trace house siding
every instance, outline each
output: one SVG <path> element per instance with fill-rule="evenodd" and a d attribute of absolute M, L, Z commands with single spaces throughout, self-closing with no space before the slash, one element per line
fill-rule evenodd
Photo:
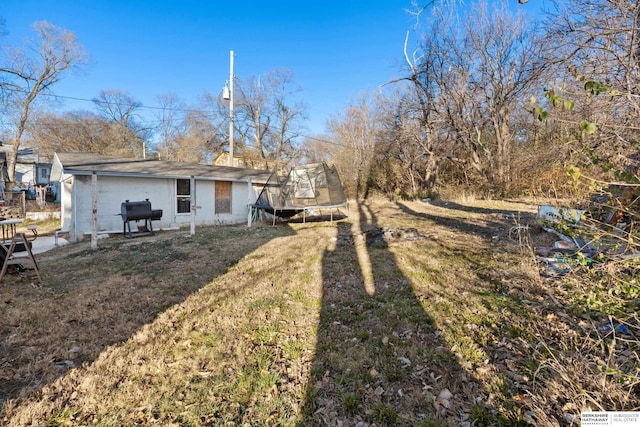
<path fill-rule="evenodd" d="M 102 233 L 123 233 L 123 223 L 120 214 L 121 204 L 127 200 L 134 201 L 149 199 L 153 210 L 161 209 L 163 213 L 161 220 L 152 222 L 154 229 L 190 226 L 193 217 L 196 226 L 238 223 L 247 221 L 248 205 L 255 202 L 260 190 L 271 174 L 267 171 L 165 161 L 119 158 L 86 153 L 55 153 L 51 171 L 51 179 L 61 183 L 60 199 L 61 203 L 62 230 L 68 232 L 71 240 L 79 240 L 91 233 L 93 221 L 92 190 L 92 177 L 95 172 L 97 179 L 97 230 Z M 178 214 L 177 179 L 186 179 L 195 183 L 191 190 L 189 204 L 196 207 L 194 214 L 187 212 Z M 217 181 L 231 182 L 231 212 L 215 212 L 215 190 Z M 255 180 L 256 185 L 249 184 Z"/>
<path fill-rule="evenodd" d="M 134 201 L 149 199 L 153 209 L 163 209 L 162 220 L 153 222 L 154 229 L 185 226 L 191 224 L 191 213 L 177 213 L 176 178 L 158 178 L 103 176 L 98 175 L 97 196 L 97 219 L 98 231 L 104 233 L 123 232 L 123 222 L 119 214 L 121 203 L 127 200 Z M 219 214 L 215 212 L 215 181 L 195 179 L 195 203 L 197 207 L 195 221 L 196 226 L 239 223 L 246 221 L 250 196 L 255 200 L 258 193 L 254 187 L 249 188 L 247 182 L 232 182 L 232 213 Z M 92 232 L 92 177 L 88 175 L 75 175 L 64 182 L 61 201 L 62 219 L 62 229 L 69 231 L 71 240 L 79 240 Z M 191 205 L 194 203 L 192 190 Z"/>

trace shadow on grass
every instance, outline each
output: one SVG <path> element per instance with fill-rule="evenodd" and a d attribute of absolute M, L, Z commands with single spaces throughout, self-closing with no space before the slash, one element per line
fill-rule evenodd
<path fill-rule="evenodd" d="M 295 223 L 299 224 L 308 223 L 329 223 L 335 221 L 345 220 L 348 216 L 347 214 L 340 211 L 332 212 L 334 213 L 327 213 L 324 211 L 319 212 L 314 215 L 305 215 L 307 216 L 297 215 L 286 222 L 291 223 Z"/>
<path fill-rule="evenodd" d="M 397 207 L 409 215 L 423 219 L 432 221 L 438 224 L 454 230 L 473 234 L 486 239 L 508 236 L 511 229 L 523 222 L 530 220 L 535 215 L 528 213 L 523 213 L 519 211 L 468 207 L 447 202 L 446 206 L 442 203 L 434 205 L 439 208 L 444 208 L 467 213 L 489 215 L 481 219 L 469 217 L 458 218 L 447 215 L 439 215 L 416 211 L 401 203 L 396 203 Z"/>
<path fill-rule="evenodd" d="M 316 349 L 306 396 L 303 418 L 299 425 L 355 425 L 359 422 L 381 425 L 425 425 L 445 414 L 444 406 L 434 402 L 439 390 L 433 395 L 435 388 L 445 383 L 438 381 L 449 371 L 458 369 L 454 356 L 442 346 L 435 332 L 434 321 L 423 309 L 409 281 L 400 270 L 394 255 L 383 241 L 367 245 L 362 237 L 361 230 L 369 230 L 380 226 L 374 212 L 365 205 L 359 205 L 359 223 L 339 222 L 336 246 L 323 254 L 323 292 Z"/>
<path fill-rule="evenodd" d="M 480 425 L 516 425 L 529 426 L 532 419 L 526 413 L 526 406 L 515 402 L 529 402 L 525 396 L 531 391 L 529 381 L 533 373 L 535 364 L 530 357 L 538 341 L 534 336 L 532 324 L 544 330 L 546 321 L 542 323 L 531 303 L 546 296 L 538 283 L 539 278 L 536 267 L 522 261 L 519 243 L 511 239 L 508 231 L 512 224 L 510 216 L 518 216 L 521 212 L 513 210 L 476 209 L 455 205 L 454 210 L 486 215 L 490 218 L 453 218 L 438 207 L 428 208 L 428 212 L 417 211 L 402 203 L 395 203 L 398 208 L 417 219 L 429 221 L 428 228 L 449 229 L 453 234 L 444 233 L 447 239 L 437 239 L 447 255 L 461 259 L 447 275 L 458 283 L 454 286 L 441 286 L 432 291 L 449 305 L 458 308 L 456 312 L 457 322 L 451 322 L 442 333 L 449 346 L 463 354 L 464 362 L 460 362 L 479 379 L 485 392 L 478 393 L 489 397 L 486 401 L 474 407 L 473 419 Z M 527 212 L 522 215 L 531 218 L 535 215 Z M 438 272 L 433 271 L 433 277 L 438 276 Z M 461 265 L 466 266 L 464 271 L 460 269 Z M 437 311 L 442 312 L 441 306 Z"/>
<path fill-rule="evenodd" d="M 76 367 L 93 362 L 106 347 L 125 341 L 144 325 L 152 322 L 160 313 L 184 300 L 230 269 L 244 257 L 272 239 L 295 234 L 291 228 L 285 226 L 267 227 L 226 226 L 199 229 L 195 237 L 180 233 L 165 234 L 135 239 L 114 238 L 100 242 L 98 250 L 78 249 L 83 242 L 36 256 L 45 286 L 36 286 L 24 275 L 8 276 L 1 285 L 0 323 L 0 416 L 5 411 L 7 403 L 13 399 L 23 399 Z M 228 290 L 217 289 L 223 299 Z"/>
<path fill-rule="evenodd" d="M 458 210 L 464 212 L 484 214 L 494 214 L 511 215 L 515 214 L 532 215 L 536 215 L 530 212 L 523 213 L 522 211 L 511 209 L 488 208 L 484 207 L 463 205 L 455 202 L 439 200 L 433 200 L 428 203 L 434 206 L 452 210 Z M 532 208 L 534 207 L 532 204 Z"/>

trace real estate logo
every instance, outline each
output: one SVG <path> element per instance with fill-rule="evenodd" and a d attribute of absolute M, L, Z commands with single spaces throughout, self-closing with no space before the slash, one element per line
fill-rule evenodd
<path fill-rule="evenodd" d="M 581 426 L 636 426 L 640 425 L 640 412 L 581 412 Z"/>

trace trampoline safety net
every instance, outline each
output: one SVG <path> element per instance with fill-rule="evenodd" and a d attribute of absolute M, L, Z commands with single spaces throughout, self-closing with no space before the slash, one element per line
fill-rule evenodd
<path fill-rule="evenodd" d="M 346 199 L 340 178 L 335 166 L 328 166 L 325 162 L 294 167 L 284 176 L 273 173 L 262 190 L 254 206 L 282 218 L 289 218 L 306 209 L 334 208 L 346 205 Z"/>

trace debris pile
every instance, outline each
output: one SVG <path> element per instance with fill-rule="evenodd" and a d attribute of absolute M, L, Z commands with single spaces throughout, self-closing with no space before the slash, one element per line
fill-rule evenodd
<path fill-rule="evenodd" d="M 368 246 L 375 245 L 384 245 L 393 242 L 418 240 L 427 238 L 415 228 L 410 227 L 406 228 L 398 227 L 378 227 L 361 232 L 349 235 L 340 236 L 339 239 L 340 243 L 353 244 L 359 241 L 364 241 Z"/>
<path fill-rule="evenodd" d="M 534 248 L 538 260 L 541 264 L 544 274 L 549 276 L 566 274 L 571 271 L 577 266 L 587 266 L 612 260 L 640 258 L 640 251 L 634 235 L 636 222 L 627 215 L 620 214 L 620 210 L 616 208 L 605 215 L 602 209 L 598 211 L 558 207 L 544 205 L 539 207 L 537 220 L 542 226 L 544 230 L 555 235 L 558 239 L 551 247 L 545 246 Z M 617 218 L 626 218 L 629 222 L 622 222 Z"/>

